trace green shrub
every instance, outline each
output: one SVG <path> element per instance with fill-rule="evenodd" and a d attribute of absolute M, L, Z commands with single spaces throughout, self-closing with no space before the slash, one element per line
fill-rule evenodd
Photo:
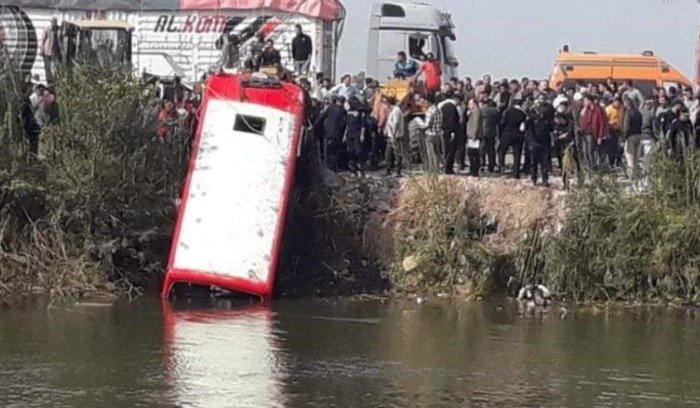
<path fill-rule="evenodd" d="M 23 153 L 24 138 L 10 138 L 7 125 L 3 127 L 0 136 L 4 149 L 16 152 L 0 178 L 0 201 L 4 200 L 3 210 L 0 214 L 0 225 L 4 226 L 0 249 L 0 303 L 3 296 L 2 288 L 27 288 L 39 285 L 38 291 L 66 294 L 75 289 L 79 294 L 94 286 L 97 280 L 118 282 L 129 288 L 158 278 L 167 254 L 170 233 L 175 217 L 175 201 L 178 197 L 188 155 L 189 135 L 179 131 L 164 140 L 156 135 L 154 122 L 143 116 L 144 109 L 149 103 L 148 90 L 122 72 L 76 67 L 68 74 L 60 76 L 55 88 L 61 123 L 46 127 L 41 134 L 40 160 L 29 161 Z M 18 103 L 11 97 L 5 117 L 18 115 L 12 107 Z"/>
<path fill-rule="evenodd" d="M 651 187 L 647 193 L 632 193 L 622 186 L 609 181 L 600 181 L 577 192 L 573 208 L 562 233 L 551 242 L 548 249 L 547 280 L 553 289 L 570 299 L 579 301 L 598 300 L 626 300 L 692 302 L 700 302 L 700 187 L 700 154 L 689 151 L 683 164 L 658 154 L 651 177 Z"/>

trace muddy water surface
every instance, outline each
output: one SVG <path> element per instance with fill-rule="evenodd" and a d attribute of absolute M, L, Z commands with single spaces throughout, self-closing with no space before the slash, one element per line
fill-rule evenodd
<path fill-rule="evenodd" d="M 522 315 L 512 303 L 471 305 L 428 302 L 420 305 L 410 301 L 308 301 L 278 302 L 270 309 L 226 302 L 183 304 L 165 310 L 158 302 L 142 301 L 105 307 L 79 306 L 56 309 L 30 308 L 0 311 L 0 407 L 490 407 L 665 407 L 700 406 L 700 312 L 682 309 L 630 309 L 607 314 L 570 311 L 562 320 L 558 306 L 545 315 Z"/>

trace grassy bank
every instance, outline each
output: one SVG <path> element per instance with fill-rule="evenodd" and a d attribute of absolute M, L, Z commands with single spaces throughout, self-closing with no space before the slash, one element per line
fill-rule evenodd
<path fill-rule="evenodd" d="M 613 182 L 600 181 L 578 192 L 570 216 L 562 233 L 547 246 L 547 263 L 542 276 L 553 288 L 565 297 L 579 301 L 598 300 L 653 301 L 665 301 L 700 304 L 700 153 L 689 151 L 683 164 L 657 154 L 649 191 L 643 194 L 631 194 Z"/>
<path fill-rule="evenodd" d="M 21 125 L 19 83 L 16 77 L 7 74 L 2 83 L 0 147 L 3 159 L 0 168 L 0 304 L 32 292 L 71 297 L 102 289 L 136 290 L 159 278 L 162 264 L 166 255 L 182 176 L 186 165 L 188 136 L 175 134 L 167 140 L 157 138 L 154 123 L 141 114 L 149 102 L 146 90 L 122 72 L 75 68 L 71 74 L 62 76 L 55 87 L 61 122 L 47 127 L 42 131 L 39 160 L 28 158 L 26 138 Z"/>
<path fill-rule="evenodd" d="M 669 160 L 658 152 L 648 191 L 642 194 L 630 192 L 628 185 L 609 178 L 597 179 L 564 199 L 569 210 L 557 228 L 548 227 L 542 218 L 521 226 L 520 234 L 511 236 L 512 245 L 495 247 L 490 237 L 505 234 L 501 220 L 486 216 L 492 208 L 485 207 L 451 179 L 432 177 L 409 180 L 399 207 L 389 218 L 397 249 L 388 275 L 395 288 L 410 292 L 442 292 L 473 296 L 492 296 L 499 293 L 515 294 L 522 283 L 539 282 L 547 285 L 562 298 L 573 301 L 624 301 L 700 303 L 700 155 L 693 151 L 687 154 L 684 163 Z M 503 201 L 523 202 L 523 195 L 515 192 Z M 522 211 L 537 211 L 534 207 Z"/>

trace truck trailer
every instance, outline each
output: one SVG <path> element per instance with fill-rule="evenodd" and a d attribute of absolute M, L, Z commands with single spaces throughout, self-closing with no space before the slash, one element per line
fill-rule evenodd
<path fill-rule="evenodd" d="M 39 77 L 42 82 L 46 81 L 43 57 L 40 50 L 44 33 L 55 17 L 59 24 L 67 20 L 112 20 L 125 22 L 134 27 L 132 50 L 134 68 L 137 73 L 147 71 L 154 75 L 161 75 L 153 69 L 171 72 L 183 72 L 186 76 L 185 81 L 196 82 L 205 74 L 220 66 L 222 52 L 217 45 L 221 43 L 222 36 L 233 33 L 240 38 L 240 55 L 245 56 L 256 36 L 261 33 L 275 42 L 275 48 L 280 51 L 285 68 L 292 70 L 291 45 L 297 23 L 312 38 L 313 52 L 310 63 L 310 72 L 321 72 L 334 79 L 338 46 L 344 25 L 345 10 L 339 0 L 298 0 L 282 2 L 269 0 L 56 0 L 49 2 L 38 0 L 5 0 L 0 8 L 0 43 L 23 70 Z"/>

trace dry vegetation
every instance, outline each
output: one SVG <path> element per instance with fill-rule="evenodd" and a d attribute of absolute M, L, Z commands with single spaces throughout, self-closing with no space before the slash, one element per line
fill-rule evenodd
<path fill-rule="evenodd" d="M 628 301 L 690 303 L 700 303 L 700 154 L 689 150 L 683 163 L 670 160 L 658 151 L 650 187 L 646 193 L 631 193 L 628 183 L 620 184 L 613 178 L 599 178 L 568 196 L 556 191 L 531 187 L 509 180 L 481 180 L 477 182 L 451 177 L 422 177 L 406 181 L 399 195 L 397 210 L 387 218 L 397 249 L 388 275 L 395 287 L 408 291 L 457 293 L 461 295 L 482 296 L 514 292 L 524 282 L 539 282 L 547 284 L 562 298 L 574 301 Z"/>
<path fill-rule="evenodd" d="M 0 152 L 2 159 L 0 167 L 0 304 L 32 292 L 74 297 L 98 290 L 117 287 L 132 291 L 158 280 L 168 248 L 175 207 L 188 150 L 187 135 L 177 134 L 165 141 L 157 137 L 152 123 L 141 114 L 148 101 L 145 89 L 122 72 L 76 68 L 69 74 L 63 75 L 56 86 L 61 123 L 45 128 L 41 136 L 40 160 L 29 161 L 19 112 L 20 100 L 18 77 L 8 74 L 3 77 L 0 95 Z"/>
<path fill-rule="evenodd" d="M 476 296 L 515 292 L 522 282 L 544 282 L 563 298 L 578 301 L 669 301 L 681 303 L 700 303 L 700 154 L 689 150 L 683 163 L 668 160 L 658 153 L 648 193 L 634 194 L 612 180 L 599 179 L 566 197 L 557 191 L 527 187 L 509 180 L 478 180 L 430 175 L 406 180 L 401 184 L 385 179 L 351 180 L 333 175 L 324 183 L 302 172 L 300 178 L 311 182 L 299 189 L 287 233 L 291 245 L 287 251 L 278 289 L 281 295 L 342 294 L 384 291 L 388 285 L 401 291 L 442 292 Z M 57 90 L 61 121 L 43 132 L 40 161 L 27 160 L 25 139 L 19 115 L 19 82 L 16 76 L 4 75 L 0 87 L 0 304 L 30 293 L 74 297 L 100 290 L 119 288 L 128 291 L 159 283 L 168 248 L 181 181 L 186 165 L 188 136 L 177 133 L 165 141 L 157 137 L 153 126 L 140 115 L 147 102 L 145 89 L 119 72 L 79 69 L 60 79 Z M 380 276 L 377 265 L 384 267 L 384 277 Z"/>

